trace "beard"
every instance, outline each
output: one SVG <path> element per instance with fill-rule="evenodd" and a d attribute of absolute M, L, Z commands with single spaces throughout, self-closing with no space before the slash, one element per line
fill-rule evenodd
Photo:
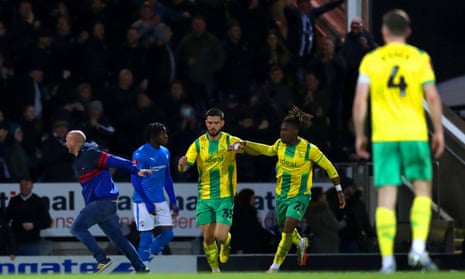
<path fill-rule="evenodd" d="M 208 134 L 212 137 L 214 137 L 218 136 L 218 135 L 220 132 L 220 130 L 208 130 Z"/>

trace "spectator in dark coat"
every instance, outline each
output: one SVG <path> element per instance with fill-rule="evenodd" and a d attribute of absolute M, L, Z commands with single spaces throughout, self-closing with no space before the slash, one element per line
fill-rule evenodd
<path fill-rule="evenodd" d="M 43 148 L 43 153 L 41 162 L 42 168 L 42 175 L 41 180 L 48 182 L 66 182 L 75 181 L 72 165 L 73 157 L 69 154 L 65 144 L 66 135 L 68 131 L 68 123 L 65 121 L 58 121 L 60 120 L 54 122 L 53 127 L 53 132 L 42 142 Z"/>
<path fill-rule="evenodd" d="M 12 198 L 9 203 L 7 209 L 7 220 L 11 220 L 12 224 L 12 229 L 16 238 L 16 248 L 15 255 L 41 255 L 48 251 L 42 246 L 43 242 L 40 235 L 40 231 L 51 226 L 52 220 L 47 205 L 44 200 L 32 192 L 33 187 L 33 183 L 31 179 L 26 177 L 21 179 L 19 184 L 20 188 L 20 193 Z"/>
<path fill-rule="evenodd" d="M 12 261 L 15 257 L 15 240 L 13 232 L 11 228 L 11 224 L 10 223 L 7 219 L 6 210 L 6 206 L 2 205 L 0 205 L 0 256 L 9 256 Z"/>
<path fill-rule="evenodd" d="M 234 212 L 234 217 L 231 229 L 231 233 L 233 236 L 231 240 L 231 253 L 242 253 L 246 254 L 251 253 L 268 253 L 273 251 L 273 235 L 263 227 L 258 218 L 257 211 L 255 207 L 255 194 L 253 190 L 248 188 L 245 188 L 239 192 L 235 199 Z"/>
<path fill-rule="evenodd" d="M 321 187 L 312 187 L 311 200 L 310 204 L 305 215 L 308 231 L 310 234 L 311 240 L 310 251 L 314 253 L 339 253 L 339 243 L 340 241 L 338 232 L 347 224 L 343 221 L 338 221 L 329 207 L 326 195 Z"/>
<path fill-rule="evenodd" d="M 340 240 L 340 253 L 354 253 L 367 252 L 368 249 L 373 247 L 376 243 L 374 230 L 369 220 L 367 208 L 361 199 L 361 191 L 357 189 L 357 187 L 352 179 L 346 177 L 341 178 L 341 183 L 343 187 L 344 194 L 347 200 L 346 207 L 338 212 L 338 218 L 346 220 L 347 225 L 339 232 Z"/>

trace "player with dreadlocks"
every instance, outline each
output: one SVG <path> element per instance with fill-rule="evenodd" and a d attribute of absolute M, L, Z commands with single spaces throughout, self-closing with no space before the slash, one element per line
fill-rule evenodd
<path fill-rule="evenodd" d="M 173 224 L 172 217 L 178 216 L 178 210 L 174 188 L 170 170 L 170 153 L 166 147 L 168 140 L 167 128 L 162 123 L 151 123 L 146 126 L 144 133 L 145 144 L 139 147 L 134 153 L 132 158 L 134 163 L 139 167 L 143 167 L 151 170 L 153 175 L 148 177 L 140 178 L 134 175 L 131 176 L 131 180 L 135 187 L 140 184 L 142 189 L 138 191 L 134 191 L 133 198 L 133 202 L 134 216 L 137 229 L 140 233 L 140 240 L 138 250 L 140 256 L 146 265 L 148 265 L 152 255 L 158 255 L 163 249 L 174 237 L 173 230 Z M 156 227 L 159 233 L 154 238 L 153 231 Z M 165 190 L 169 198 L 169 205 L 165 198 Z"/>
<path fill-rule="evenodd" d="M 307 128 L 311 125 L 311 115 L 294 106 L 289 112 L 282 122 L 280 130 L 280 138 L 272 146 L 268 145 L 247 141 L 231 146 L 233 150 L 245 149 L 248 154 L 271 156 L 277 156 L 278 160 L 276 166 L 276 210 L 277 222 L 280 227 L 282 232 L 282 236 L 275 254 L 273 262 L 268 271 L 269 272 L 277 272 L 285 259 L 293 243 L 297 246 L 297 256 L 299 265 L 305 265 L 306 259 L 306 249 L 308 246 L 308 239 L 300 236 L 296 229 L 297 224 L 300 222 L 306 211 L 311 197 L 311 193 L 313 168 L 313 164 L 317 164 L 325 170 L 335 187 L 341 208 L 345 207 L 345 199 L 341 188 L 339 176 L 334 166 L 320 150 L 319 148 L 303 138 L 299 137 L 299 130 Z"/>

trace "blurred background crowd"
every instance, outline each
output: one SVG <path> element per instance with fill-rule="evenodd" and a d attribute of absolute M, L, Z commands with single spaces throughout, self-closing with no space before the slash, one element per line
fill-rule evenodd
<path fill-rule="evenodd" d="M 319 28 L 317 18 L 324 14 L 344 10 L 345 1 L 316 1 L 321 5 L 314 8 L 308 0 L 122 0 L 0 0 L 0 182 L 16 182 L 22 177 L 30 177 L 39 182 L 63 182 L 76 180 L 71 167 L 71 158 L 63 144 L 68 130 L 81 129 L 103 149 L 127 158 L 142 142 L 143 127 L 150 122 L 163 122 L 169 129 L 169 143 L 173 164 L 184 154 L 188 146 L 204 129 L 204 112 L 214 105 L 225 111 L 225 131 L 242 138 L 272 144 L 279 136 L 280 121 L 294 104 L 313 115 L 313 126 L 302 134 L 324 151 L 333 162 L 346 162 L 353 159 L 353 133 L 351 125 L 351 109 L 358 66 L 364 54 L 377 46 L 372 36 L 365 30 L 361 18 L 352 18 L 348 33 L 335 35 Z M 244 182 L 273 181 L 274 158 L 243 156 L 238 159 L 238 180 Z M 196 181 L 195 171 L 180 175 L 173 170 L 174 181 Z M 128 180 L 127 175 L 115 173 L 115 179 Z"/>

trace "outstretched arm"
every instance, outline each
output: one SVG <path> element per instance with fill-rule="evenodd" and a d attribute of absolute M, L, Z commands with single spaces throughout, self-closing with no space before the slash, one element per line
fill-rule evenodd
<path fill-rule="evenodd" d="M 251 141 L 245 141 L 244 144 L 244 148 L 245 152 L 251 155 L 259 155 L 272 156 L 276 156 L 276 151 L 274 150 L 272 145 L 269 145 L 258 143 Z"/>

